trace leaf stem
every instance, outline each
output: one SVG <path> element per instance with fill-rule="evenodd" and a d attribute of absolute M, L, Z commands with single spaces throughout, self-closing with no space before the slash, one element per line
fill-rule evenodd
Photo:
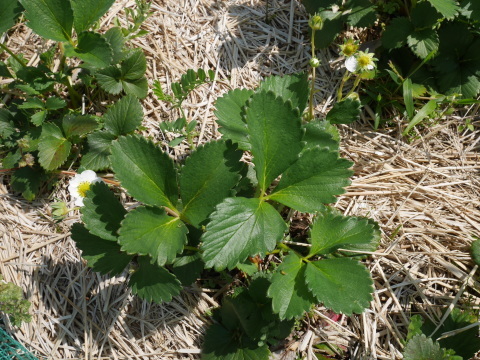
<path fill-rule="evenodd" d="M 313 120 L 314 116 L 314 106 L 313 104 L 314 100 L 315 86 L 316 72 L 316 68 L 312 66 L 312 72 L 311 87 L 309 97 L 309 107 L 308 116 L 307 120 L 309 121 Z M 312 28 L 311 45 L 311 59 L 315 58 L 315 36 L 316 30 Z"/>
<path fill-rule="evenodd" d="M 22 67 L 26 67 L 27 66 L 22 59 L 12 52 L 7 46 L 2 43 L 0 43 L 0 48 L 1 48 L 12 56 L 16 61 L 22 65 Z"/>

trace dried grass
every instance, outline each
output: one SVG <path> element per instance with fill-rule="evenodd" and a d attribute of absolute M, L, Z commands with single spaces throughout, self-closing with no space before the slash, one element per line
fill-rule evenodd
<path fill-rule="evenodd" d="M 399 128 L 385 128 L 375 133 L 367 119 L 351 126 L 341 126 L 343 155 L 355 162 L 353 182 L 336 206 L 346 214 L 371 217 L 379 222 L 383 236 L 380 248 L 366 261 L 375 279 L 375 293 L 370 309 L 361 315 L 331 320 L 332 314 L 322 307 L 316 307 L 314 319 L 305 320 L 303 328 L 275 354 L 282 359 L 294 358 L 295 349 L 306 359 L 314 359 L 314 345 L 324 341 L 345 348 L 350 359 L 399 359 L 410 316 L 417 313 L 441 322 L 441 311 L 460 303 L 478 311 L 480 304 L 480 285 L 468 253 L 472 237 L 480 232 L 478 157 L 479 131 L 458 133 L 457 126 L 467 119 L 477 120 L 477 108 L 471 108 L 463 115 L 442 120 L 418 134 L 418 139 L 409 144 L 399 134 Z M 7 280 L 22 286 L 32 304 L 33 321 L 10 331 L 41 359 L 196 359 L 198 355 L 205 324 L 205 312 L 217 305 L 213 293 L 190 287 L 168 304 L 152 305 L 131 295 L 122 277 L 108 279 L 88 270 L 69 235 L 69 226 L 80 219 L 77 213 L 59 225 L 53 222 L 48 198 L 27 203 L 0 184 L 0 271 Z M 189 68 L 215 69 L 218 81 L 198 89 L 185 104 L 188 119 L 199 121 L 199 144 L 219 136 L 213 116 L 215 99 L 230 88 L 254 88 L 264 76 L 306 70 L 309 57 L 305 14 L 296 1 L 270 1 L 269 23 L 265 22 L 265 3 L 261 1 L 152 0 L 153 16 L 143 25 L 151 33 L 133 41 L 133 46 L 143 48 L 148 59 L 148 79 L 159 79 L 165 90 Z M 321 51 L 322 64 L 318 72 L 317 112 L 321 117 L 329 108 L 342 75 L 335 50 Z M 178 114 L 150 95 L 144 102 L 146 133 L 161 141 L 166 147 L 173 134 L 160 132 L 159 121 L 175 120 Z M 20 24 L 5 40 L 10 47 L 26 54 L 32 64 L 39 60 L 36 55 L 48 45 Z M 134 1 L 118 1 L 101 23 L 107 29 L 116 15 L 123 21 L 123 8 L 134 6 Z M 63 180 L 53 196 L 68 201 Z M 180 157 L 188 147 L 184 144 L 168 151 Z"/>

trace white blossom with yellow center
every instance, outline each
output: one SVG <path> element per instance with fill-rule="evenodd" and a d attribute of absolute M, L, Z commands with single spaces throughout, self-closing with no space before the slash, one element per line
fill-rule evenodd
<path fill-rule="evenodd" d="M 359 71 L 366 71 L 373 70 L 375 67 L 375 60 L 374 55 L 375 54 L 366 52 L 360 51 L 357 54 L 356 58 L 358 66 Z"/>
<path fill-rule="evenodd" d="M 81 173 L 74 176 L 71 180 L 69 184 L 68 189 L 74 201 L 75 206 L 80 206 L 80 207 L 84 205 L 83 201 L 85 197 L 87 192 L 90 188 L 91 184 L 102 181 L 102 179 L 98 177 L 94 171 L 90 170 L 86 170 Z"/>

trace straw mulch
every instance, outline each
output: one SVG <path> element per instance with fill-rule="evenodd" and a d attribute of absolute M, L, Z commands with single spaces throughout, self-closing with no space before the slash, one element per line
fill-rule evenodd
<path fill-rule="evenodd" d="M 343 156 L 355 162 L 353 182 L 336 206 L 346 214 L 372 217 L 379 223 L 383 235 L 381 246 L 367 261 L 375 281 L 374 301 L 364 314 L 331 320 L 332 314 L 320 306 L 315 309 L 316 316 L 303 321 L 302 325 L 277 353 L 279 358 L 292 359 L 296 353 L 307 359 L 314 359 L 314 344 L 329 343 L 344 349 L 343 359 L 400 359 L 410 315 L 419 313 L 438 322 L 442 311 L 460 304 L 478 310 L 480 305 L 479 282 L 467 251 L 474 235 L 480 233 L 478 144 L 479 132 L 458 132 L 456 128 L 468 118 L 476 120 L 477 108 L 470 108 L 428 126 L 410 143 L 400 136 L 401 119 L 394 119 L 398 125 L 373 132 L 368 113 L 357 124 L 341 127 Z M 51 199 L 42 199 L 29 203 L 9 191 L 7 186 L 0 184 L 0 272 L 6 280 L 22 286 L 31 303 L 32 323 L 8 330 L 41 359 L 198 359 L 208 311 L 218 305 L 215 292 L 197 287 L 188 288 L 170 303 L 161 305 L 148 304 L 132 295 L 125 285 L 125 277 L 109 278 L 93 273 L 87 268 L 69 235 L 69 226 L 80 219 L 76 213 L 58 225 L 53 222 L 49 205 L 52 199 L 69 200 L 65 188 L 68 179 L 63 179 Z M 299 72 L 307 69 L 309 53 L 306 18 L 303 8 L 295 1 L 270 0 L 267 22 L 264 1 L 152 0 L 153 16 L 143 25 L 150 33 L 133 41 L 132 45 L 144 49 L 149 64 L 148 79 L 159 79 L 165 90 L 189 68 L 213 69 L 220 81 L 200 88 L 185 104 L 189 120 L 199 120 L 199 144 L 219 136 L 213 117 L 215 99 L 231 87 L 254 88 L 265 75 Z M 316 98 L 318 116 L 323 116 L 332 104 L 343 71 L 335 49 L 320 52 L 323 66 L 319 67 Z M 160 132 L 159 121 L 174 120 L 179 115 L 151 95 L 144 102 L 146 132 L 167 144 L 173 134 Z M 18 26 L 10 36 L 3 39 L 10 47 L 30 57 L 47 46 L 25 26 Z M 112 27 L 112 19 L 118 16 L 124 21 L 123 8 L 135 6 L 134 2 L 119 0 L 103 20 L 102 28 Z M 174 156 L 183 155 L 186 146 L 182 145 L 168 151 Z"/>

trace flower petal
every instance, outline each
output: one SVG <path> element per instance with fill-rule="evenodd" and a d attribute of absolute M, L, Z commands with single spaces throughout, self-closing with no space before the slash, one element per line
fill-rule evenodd
<path fill-rule="evenodd" d="M 355 72 L 356 71 L 358 67 L 358 63 L 356 58 L 353 56 L 349 56 L 345 61 L 345 66 L 347 70 L 351 72 Z"/>

